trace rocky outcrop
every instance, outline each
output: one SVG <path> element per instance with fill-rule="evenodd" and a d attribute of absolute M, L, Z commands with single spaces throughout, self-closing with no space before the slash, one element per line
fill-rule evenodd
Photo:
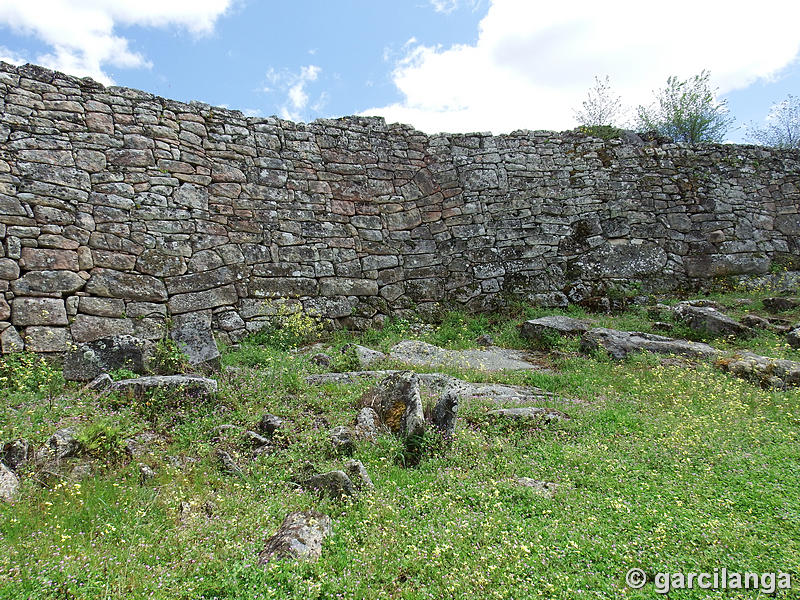
<path fill-rule="evenodd" d="M 695 147 L 656 140 L 632 143 L 630 138 L 603 140 L 573 133 L 519 131 L 509 135 L 429 135 L 375 118 L 320 119 L 308 125 L 274 118 L 246 118 L 239 112 L 197 103 L 186 104 L 135 90 L 109 87 L 30 65 L 16 67 L 2 63 L 0 75 L 0 349 L 64 353 L 70 346 L 122 334 L 157 341 L 170 323 L 173 337 L 197 364 L 216 364 L 210 330 L 226 344 L 262 327 L 276 309 L 263 303 L 270 298 L 358 329 L 408 311 L 435 312 L 444 304 L 475 310 L 495 309 L 510 297 L 556 306 L 607 296 L 697 286 L 718 276 L 767 273 L 772 260 L 800 255 L 800 161 L 796 152 L 746 146 L 705 144 Z"/>

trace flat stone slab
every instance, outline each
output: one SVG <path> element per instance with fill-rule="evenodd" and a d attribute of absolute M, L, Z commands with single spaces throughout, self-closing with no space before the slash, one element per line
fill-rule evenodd
<path fill-rule="evenodd" d="M 526 339 L 539 341 L 551 334 L 559 336 L 572 336 L 579 335 L 587 331 L 591 328 L 591 324 L 587 321 L 559 315 L 554 315 L 526 321 L 521 324 L 520 329 L 520 335 Z"/>
<path fill-rule="evenodd" d="M 622 331 L 604 328 L 595 328 L 583 334 L 580 348 L 582 352 L 590 352 L 603 347 L 614 359 L 621 360 L 631 353 L 645 351 L 663 354 L 673 354 L 698 358 L 710 358 L 718 356 L 721 352 L 707 344 L 676 339 L 647 333 L 632 331 Z"/>
<path fill-rule="evenodd" d="M 413 340 L 408 340 L 400 342 L 390 349 L 389 358 L 411 365 L 433 367 L 464 368 L 485 371 L 526 370 L 543 370 L 543 367 L 530 362 L 526 353 L 521 351 L 496 347 L 489 347 L 481 349 L 455 350 L 444 349 L 424 342 Z"/>

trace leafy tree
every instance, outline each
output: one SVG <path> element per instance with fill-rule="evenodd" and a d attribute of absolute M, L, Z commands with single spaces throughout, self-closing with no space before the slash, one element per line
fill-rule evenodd
<path fill-rule="evenodd" d="M 601 79 L 595 75 L 595 86 L 588 91 L 586 100 L 582 101 L 582 108 L 574 111 L 575 118 L 583 127 L 594 127 L 613 126 L 618 119 L 622 111 L 621 98 L 612 94 L 608 75 Z"/>
<path fill-rule="evenodd" d="M 717 101 L 709 83 L 710 73 L 704 69 L 701 73 L 687 80 L 680 80 L 674 76 L 669 77 L 664 88 L 656 92 L 656 101 L 648 107 L 640 105 L 637 109 L 637 127 L 642 131 L 653 131 L 681 142 L 695 143 L 704 142 L 721 142 L 733 121 L 728 112 L 726 101 Z"/>
<path fill-rule="evenodd" d="M 786 99 L 772 105 L 767 118 L 767 125 L 761 128 L 751 123 L 748 127 L 747 139 L 758 144 L 783 148 L 796 149 L 800 148 L 800 97 L 794 96 L 790 94 Z"/>

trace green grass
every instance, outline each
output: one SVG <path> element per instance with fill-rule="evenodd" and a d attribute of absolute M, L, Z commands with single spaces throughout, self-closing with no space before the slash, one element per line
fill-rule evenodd
<path fill-rule="evenodd" d="M 221 377 L 217 402 L 145 420 L 135 406 L 68 388 L 43 390 L 35 377 L 30 391 L 0 392 L 0 439 L 27 438 L 39 445 L 58 427 L 76 425 L 98 455 L 106 450 L 117 456 L 118 438 L 153 429 L 167 438 L 167 449 L 131 462 L 106 461 L 96 476 L 79 481 L 64 480 L 48 489 L 36 482 L 31 471 L 23 471 L 21 499 L 14 505 L 0 505 L 0 598 L 564 598 L 654 598 L 652 583 L 639 592 L 625 587 L 625 572 L 635 566 L 648 572 L 733 570 L 789 572 L 800 586 L 800 391 L 767 391 L 701 363 L 667 363 L 651 355 L 634 356 L 621 363 L 577 354 L 574 341 L 557 343 L 562 353 L 549 359 L 554 371 L 505 374 L 450 371 L 467 379 L 534 385 L 579 402 L 552 399 L 548 404 L 573 416 L 570 421 L 538 427 L 506 425 L 486 417 L 490 402 L 463 406 L 456 436 L 449 448 L 433 439 L 419 466 L 404 467 L 402 441 L 387 435 L 374 444 L 357 442 L 355 458 L 363 461 L 377 488 L 371 495 L 339 504 L 299 491 L 290 481 L 307 460 L 320 469 L 341 468 L 343 459 L 332 453 L 326 431 L 354 419 L 360 394 L 371 384 L 308 386 L 304 375 L 320 371 L 301 353 L 247 341 L 223 357 L 224 364 L 240 368 Z M 339 332 L 327 342 L 330 354 L 351 340 L 384 351 L 401 339 L 415 338 L 455 349 L 473 347 L 476 336 L 489 332 L 501 346 L 525 347 L 515 327 L 522 319 L 559 312 L 524 308 L 512 316 L 449 314 L 438 327 L 406 320 L 360 335 Z M 288 512 L 314 508 L 332 516 L 335 528 L 318 563 L 275 562 L 264 568 L 256 564 L 257 553 Z M 287 431 L 275 452 L 250 461 L 247 443 L 234 433 L 215 443 L 215 429 L 226 422 L 253 429 L 267 411 L 288 419 Z M 600 325 L 650 331 L 651 321 L 641 309 L 615 317 L 588 315 L 572 309 L 567 314 L 590 318 Z M 516 476 L 565 483 L 565 491 L 548 500 L 512 483 Z M 798 361 L 798 351 L 777 347 L 779 337 L 765 332 L 754 339 L 711 343 L 779 351 Z M 221 443 L 243 466 L 242 477 L 222 474 L 213 455 Z M 757 598 L 756 592 L 674 591 L 669 598 Z M 147 485 L 139 484 L 137 461 L 149 463 L 158 473 Z M 197 459 L 183 469 L 173 467 L 164 455 L 179 455 Z M 181 514 L 182 501 L 192 508 Z"/>

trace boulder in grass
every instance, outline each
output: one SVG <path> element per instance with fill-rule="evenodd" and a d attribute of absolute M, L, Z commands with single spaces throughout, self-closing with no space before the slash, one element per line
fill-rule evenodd
<path fill-rule="evenodd" d="M 3 464 L 0 462 L 0 502 L 13 502 L 18 492 L 20 483 L 16 474 Z"/>
<path fill-rule="evenodd" d="M 313 490 L 322 496 L 328 497 L 334 500 L 340 500 L 346 497 L 353 497 L 356 493 L 356 488 L 350 478 L 344 471 L 339 470 L 335 470 L 311 476 L 303 483 L 303 487 Z"/>
<path fill-rule="evenodd" d="M 581 339 L 580 351 L 587 353 L 602 348 L 609 352 L 612 358 L 619 360 L 624 359 L 628 354 L 645 351 L 662 354 L 672 354 L 698 358 L 712 358 L 718 356 L 721 352 L 706 344 L 671 338 L 648 333 L 623 331 L 604 328 L 595 328 L 584 333 Z"/>
<path fill-rule="evenodd" d="M 30 448 L 28 442 L 23 439 L 17 439 L 0 445 L 0 461 L 12 470 L 16 471 L 28 461 L 30 452 Z"/>
<path fill-rule="evenodd" d="M 423 436 L 425 429 L 425 424 L 420 389 L 419 379 L 416 374 L 410 371 L 400 371 L 386 377 L 375 386 L 366 391 L 361 400 L 363 406 L 372 408 L 378 415 L 382 423 L 392 432 L 406 438 L 417 438 Z"/>
<path fill-rule="evenodd" d="M 580 335 L 589 330 L 591 326 L 587 321 L 564 316 L 554 315 L 526 321 L 520 325 L 520 335 L 526 339 L 537 342 L 547 342 L 550 336 L 575 336 Z"/>
<path fill-rule="evenodd" d="M 762 303 L 765 309 L 771 312 L 779 312 L 791 310 L 800 306 L 800 298 L 774 297 L 772 298 L 763 298 Z"/>
<path fill-rule="evenodd" d="M 347 474 L 357 490 L 360 492 L 366 492 L 374 489 L 374 485 L 366 469 L 361 461 L 355 460 L 351 460 L 346 463 L 345 468 Z"/>
<path fill-rule="evenodd" d="M 434 408 L 432 417 L 433 425 L 442 435 L 446 439 L 450 439 L 454 436 L 458 409 L 459 398 L 457 393 L 453 389 L 447 388 L 438 400 Z"/>
<path fill-rule="evenodd" d="M 330 517 L 315 511 L 306 511 L 304 512 L 294 512 L 287 515 L 277 532 L 268 539 L 258 558 L 259 564 L 265 564 L 273 560 L 289 559 L 315 561 L 321 557 L 323 540 L 332 533 L 332 523 Z"/>
<path fill-rule="evenodd" d="M 792 347 L 796 349 L 800 349 L 800 327 L 794 329 L 787 334 L 787 341 Z"/>
<path fill-rule="evenodd" d="M 751 328 L 740 323 L 715 308 L 707 306 L 697 306 L 686 303 L 680 303 L 673 308 L 675 316 L 693 330 L 716 336 L 731 336 L 742 337 L 749 336 L 754 333 Z"/>

